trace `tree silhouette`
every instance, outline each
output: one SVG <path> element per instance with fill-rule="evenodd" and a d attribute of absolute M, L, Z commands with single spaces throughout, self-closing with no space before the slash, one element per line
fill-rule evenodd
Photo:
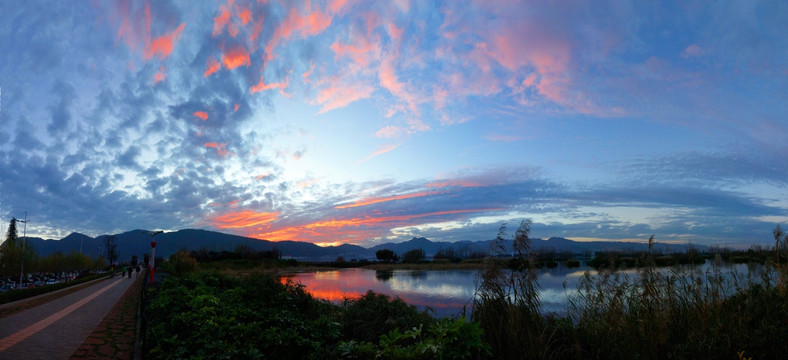
<path fill-rule="evenodd" d="M 10 243 L 7 244 L 12 246 L 16 244 L 16 239 L 17 241 L 18 237 L 16 226 L 17 219 L 15 217 L 11 219 L 9 227 L 7 231 L 6 237 L 6 241 Z"/>
<path fill-rule="evenodd" d="M 423 249 L 419 248 L 420 249 L 413 249 L 406 252 L 402 255 L 402 262 L 405 263 L 417 263 L 421 261 L 425 258 L 425 253 Z"/>
<path fill-rule="evenodd" d="M 381 249 L 376 252 L 376 256 L 378 260 L 382 261 L 386 261 L 389 262 L 394 261 L 396 255 L 393 250 L 387 249 Z"/>
<path fill-rule="evenodd" d="M 104 242 L 106 254 L 107 259 L 111 267 L 115 261 L 118 257 L 116 239 L 116 235 L 112 235 L 104 238 Z"/>

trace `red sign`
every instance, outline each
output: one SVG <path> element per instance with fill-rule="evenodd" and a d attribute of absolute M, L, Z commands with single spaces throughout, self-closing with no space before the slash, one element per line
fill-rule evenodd
<path fill-rule="evenodd" d="M 156 247 L 156 242 L 154 241 L 151 242 L 151 247 L 154 248 Z"/>

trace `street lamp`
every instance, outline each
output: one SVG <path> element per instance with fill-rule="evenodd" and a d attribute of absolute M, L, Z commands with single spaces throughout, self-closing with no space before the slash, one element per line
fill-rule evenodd
<path fill-rule="evenodd" d="M 16 220 L 23 223 L 24 223 L 23 242 L 21 258 L 20 278 L 19 285 L 19 289 L 21 289 L 23 276 L 24 262 L 25 249 L 26 239 L 26 229 L 27 217 L 27 213 L 25 210 L 25 219 L 24 221 L 20 220 Z"/>
<path fill-rule="evenodd" d="M 155 257 L 155 252 L 156 242 L 154 237 L 159 234 L 163 233 L 163 231 L 157 231 L 155 232 L 149 232 L 149 233 L 151 237 L 151 247 L 152 249 L 150 265 L 150 284 L 153 284 L 154 280 Z"/>

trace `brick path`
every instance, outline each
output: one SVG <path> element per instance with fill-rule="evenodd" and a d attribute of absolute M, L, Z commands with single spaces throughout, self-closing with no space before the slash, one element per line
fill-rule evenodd
<path fill-rule="evenodd" d="M 0 359 L 68 359 L 94 330 L 122 297 L 135 281 L 125 278 L 114 277 L 101 280 L 87 287 L 35 307 L 5 317 L 0 320 Z"/>
<path fill-rule="evenodd" d="M 135 334 L 137 319 L 137 310 L 139 306 L 141 283 L 145 277 L 141 275 L 134 282 L 101 322 L 72 355 L 70 359 L 129 359 L 133 358 L 136 338 Z"/>

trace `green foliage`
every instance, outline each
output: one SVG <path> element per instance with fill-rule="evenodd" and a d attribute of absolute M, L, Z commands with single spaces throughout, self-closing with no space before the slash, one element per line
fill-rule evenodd
<path fill-rule="evenodd" d="M 348 359 L 474 359 L 486 358 L 491 355 L 489 347 L 483 340 L 483 334 L 478 324 L 468 322 L 464 317 L 456 319 L 445 318 L 435 322 L 424 331 L 422 325 L 411 328 L 403 332 L 396 328 L 380 336 L 378 343 L 349 341 L 343 342 L 338 345 L 338 351 L 341 358 Z"/>
<path fill-rule="evenodd" d="M 365 341 L 374 341 L 384 334 L 396 329 L 407 329 L 424 324 L 432 324 L 435 320 L 429 314 L 418 311 L 415 307 L 406 303 L 397 297 L 393 299 L 387 296 L 369 291 L 359 299 L 353 300 L 347 299 L 340 305 L 341 309 L 337 318 L 342 325 L 342 333 L 349 338 Z"/>
<path fill-rule="evenodd" d="M 425 254 L 424 250 L 419 248 L 420 249 L 413 249 L 406 252 L 402 255 L 402 262 L 405 263 L 417 263 L 423 261 L 425 257 Z"/>
<path fill-rule="evenodd" d="M 462 319 L 452 320 L 437 320 L 398 299 L 370 293 L 356 301 L 348 300 L 339 306 L 313 299 L 300 285 L 281 281 L 272 275 L 258 274 L 240 279 L 213 272 L 197 272 L 185 277 L 170 276 L 160 287 L 151 290 L 152 301 L 145 311 L 150 325 L 145 339 L 149 357 L 160 359 L 205 358 L 334 359 L 368 359 L 372 358 L 411 359 L 460 359 L 483 358 L 489 352 L 479 327 Z"/>

